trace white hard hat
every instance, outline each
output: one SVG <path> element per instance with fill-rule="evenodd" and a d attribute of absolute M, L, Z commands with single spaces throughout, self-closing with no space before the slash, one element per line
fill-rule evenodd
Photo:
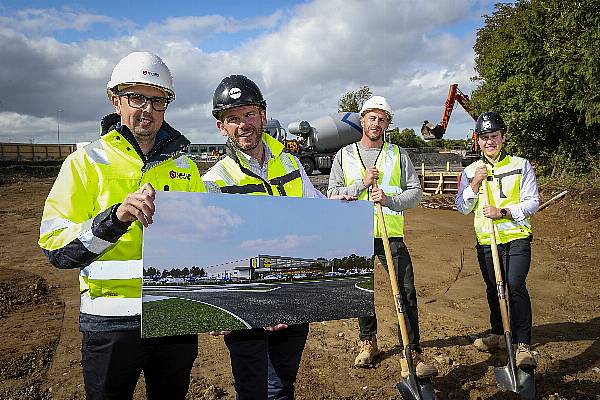
<path fill-rule="evenodd" d="M 360 115 L 363 116 L 367 112 L 371 110 L 378 109 L 383 111 L 387 113 L 391 122 L 392 116 L 392 112 L 391 108 L 386 99 L 382 96 L 373 96 L 364 102 L 360 111 Z"/>
<path fill-rule="evenodd" d="M 169 69 L 159 56 L 148 52 L 132 52 L 119 61 L 113 70 L 110 81 L 107 84 L 107 93 L 110 99 L 112 93 L 112 89 L 120 85 L 129 85 L 142 84 L 157 87 L 165 91 L 172 100 L 175 98 L 172 75 Z"/>

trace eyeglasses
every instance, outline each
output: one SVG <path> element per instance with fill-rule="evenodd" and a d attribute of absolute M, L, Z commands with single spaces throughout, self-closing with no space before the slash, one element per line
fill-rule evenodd
<path fill-rule="evenodd" d="M 155 111 L 165 111 L 170 103 L 170 99 L 165 97 L 148 97 L 142 94 L 136 93 L 119 93 L 118 96 L 121 97 L 127 97 L 128 103 L 130 107 L 140 109 L 144 109 L 147 105 L 150 100 L 152 107 Z"/>

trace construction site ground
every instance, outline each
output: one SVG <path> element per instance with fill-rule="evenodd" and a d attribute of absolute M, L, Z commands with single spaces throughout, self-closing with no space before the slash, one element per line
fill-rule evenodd
<path fill-rule="evenodd" d="M 0 175 L 0 329 L 0 399 L 84 399 L 80 350 L 81 334 L 78 329 L 78 270 L 57 270 L 48 264 L 37 243 L 42 207 L 54 179 L 46 174 L 4 170 Z M 600 190 L 570 191 L 568 196 L 534 216 L 533 260 L 527 281 L 533 304 L 533 348 L 538 361 L 536 380 L 539 399 L 570 400 L 600 399 L 600 250 L 597 232 L 600 221 Z M 506 356 L 479 352 L 469 344 L 488 329 L 488 310 L 474 248 L 472 217 L 447 209 L 452 203 L 447 197 L 425 198 L 427 205 L 406 212 L 406 241 L 412 255 L 419 301 L 421 333 L 425 357 L 438 367 L 440 374 L 433 382 L 440 400 L 517 399 L 513 393 L 500 393 L 496 386 L 492 367 L 506 365 Z M 383 351 L 382 356 L 371 369 L 352 368 L 357 349 L 357 319 L 312 323 L 296 386 L 296 399 L 397 399 L 395 384 L 401 379 L 395 313 L 386 274 L 379 265 L 376 269 L 376 307 L 379 320 L 379 344 Z M 234 393 L 228 354 L 222 338 L 200 335 L 199 354 L 193 370 L 189 399 L 234 399 Z M 547 199 L 565 188 L 544 188 L 542 198 Z M 315 176 L 315 183 L 322 188 L 327 182 L 327 176 Z M 141 380 L 136 390 L 135 399 L 145 398 Z"/>

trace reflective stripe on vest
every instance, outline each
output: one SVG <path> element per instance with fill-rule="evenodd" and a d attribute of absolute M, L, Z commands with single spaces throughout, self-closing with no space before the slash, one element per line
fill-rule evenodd
<path fill-rule="evenodd" d="M 378 179 L 378 186 L 383 189 L 384 193 L 389 196 L 393 196 L 402 193 L 401 182 L 401 155 L 398 146 L 386 143 L 385 142 L 375 164 L 379 172 Z M 357 142 L 345 147 L 342 151 L 342 168 L 344 175 L 344 182 L 345 186 L 349 186 L 358 181 L 363 179 L 366 173 L 365 167 L 361 159 Z M 401 212 L 394 211 L 387 207 L 382 207 L 387 231 L 389 237 L 403 237 L 404 219 L 402 210 Z M 381 237 L 381 231 L 374 207 L 374 235 L 377 239 Z M 358 197 L 359 200 L 370 200 L 369 190 L 364 190 Z"/>
<path fill-rule="evenodd" d="M 47 234 L 47 233 L 68 228 L 74 225 L 74 223 L 64 218 L 54 218 L 42 221 L 40 227 L 40 236 Z"/>
<path fill-rule="evenodd" d="M 141 314 L 141 298 L 143 265 L 142 260 L 130 260 L 120 261 L 110 260 L 108 261 L 95 261 L 80 271 L 80 279 L 81 301 L 80 312 L 88 314 L 109 316 L 127 316 Z"/>
<path fill-rule="evenodd" d="M 507 155 L 492 167 L 486 164 L 491 173 L 491 181 L 487 181 L 490 197 L 490 204 L 497 208 L 506 208 L 520 202 L 520 187 L 525 160 L 524 158 Z M 518 239 L 530 237 L 532 231 L 530 218 L 520 221 L 516 221 L 511 218 L 501 218 L 493 221 L 496 227 L 497 233 L 496 242 L 505 243 Z M 479 198 L 474 213 L 474 226 L 478 243 L 486 246 L 491 243 L 487 219 L 483 214 L 484 201 L 483 196 L 483 189 L 480 185 Z M 464 169 L 469 182 L 473 177 L 478 166 L 482 165 L 483 161 L 479 160 Z"/>
<path fill-rule="evenodd" d="M 110 247 L 114 245 L 114 243 L 104 240 L 98 237 L 94 236 L 92 229 L 93 219 L 91 219 L 86 221 L 82 224 L 80 233 L 78 236 L 78 238 L 87 249 L 92 252 L 96 254 L 100 254 Z"/>
<path fill-rule="evenodd" d="M 88 159 L 93 163 L 108 165 L 110 164 L 106 150 L 102 147 L 102 141 L 98 140 L 88 144 L 88 145 L 84 146 L 84 149 L 88 156 Z"/>
<path fill-rule="evenodd" d="M 81 299 L 80 313 L 84 313 L 101 316 L 130 316 L 141 315 L 142 305 L 142 301 L 140 297 L 134 298 L 124 298 L 102 297 L 93 298 L 83 295 L 82 294 Z M 140 291 L 141 289 L 141 281 L 140 283 Z"/>
<path fill-rule="evenodd" d="M 291 154 L 282 151 L 283 145 L 268 135 L 263 134 L 263 140 L 273 155 L 267 162 L 267 181 L 254 174 L 242 160 L 237 161 L 230 157 L 226 157 L 213 166 L 203 177 L 204 181 L 213 182 L 220 188 L 221 193 L 266 195 L 302 197 L 302 181 L 299 167 Z"/>
<path fill-rule="evenodd" d="M 188 158 L 182 155 L 181 155 L 174 159 L 174 161 L 175 165 L 179 168 L 185 169 L 189 169 L 190 167 L 188 160 Z"/>

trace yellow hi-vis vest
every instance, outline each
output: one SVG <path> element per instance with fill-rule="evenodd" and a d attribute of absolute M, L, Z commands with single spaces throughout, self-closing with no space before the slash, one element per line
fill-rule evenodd
<path fill-rule="evenodd" d="M 525 163 L 525 159 L 515 156 L 506 155 L 493 166 L 486 163 L 491 180 L 487 182 L 489 188 L 490 204 L 497 208 L 505 208 L 520 202 L 520 186 L 522 178 L 522 173 Z M 496 226 L 497 233 L 496 238 L 497 243 L 507 243 L 516 239 L 529 237 L 532 231 L 530 217 L 518 222 L 510 218 L 501 218 L 492 221 Z M 484 245 L 490 245 L 491 242 L 487 219 L 483 214 L 483 207 L 485 203 L 482 185 L 480 186 L 477 203 L 474 212 L 474 226 L 478 243 Z M 470 183 L 474 176 L 476 169 L 485 162 L 478 160 L 465 168 L 465 173 Z M 485 180 L 482 184 L 486 184 Z"/>
<path fill-rule="evenodd" d="M 398 195 L 402 192 L 401 183 L 401 156 L 399 147 L 393 144 L 388 143 L 384 143 L 375 164 L 379 172 L 378 177 L 378 185 L 384 192 L 388 196 Z M 355 182 L 363 179 L 366 174 L 366 169 L 360 157 L 359 151 L 357 142 L 345 147 L 342 151 L 342 167 L 344 175 L 344 186 L 350 186 Z M 403 237 L 404 221 L 403 212 L 394 211 L 387 207 L 382 207 L 387 231 L 389 237 Z M 381 239 L 381 230 L 376 213 L 374 215 L 374 236 Z M 367 188 L 358 197 L 359 200 L 370 200 L 370 195 Z"/>
<path fill-rule="evenodd" d="M 284 151 L 284 146 L 278 141 L 267 134 L 263 133 L 262 140 L 269 148 L 274 157 L 267 160 L 267 181 L 251 171 L 246 159 L 240 158 L 234 159 L 230 156 L 223 158 L 207 171 L 201 178 L 206 182 L 212 182 L 218 186 L 223 193 L 265 195 L 302 197 L 302 180 L 298 164 L 292 155 Z"/>
<path fill-rule="evenodd" d="M 41 224 L 39 244 L 43 249 L 51 251 L 63 248 L 78 238 L 88 251 L 101 255 L 81 270 L 79 275 L 81 300 L 80 312 L 94 316 L 135 316 L 141 314 L 141 296 L 143 269 L 142 262 L 142 224 L 138 221 L 133 222 L 115 244 L 93 236 L 92 225 L 95 216 L 112 206 L 125 200 L 128 194 L 139 189 L 142 184 L 150 182 L 156 190 L 185 191 L 197 192 L 205 190 L 195 163 L 184 155 L 176 158 L 169 158 L 155 165 L 146 165 L 128 141 L 118 131 L 112 130 L 99 139 L 72 153 L 64 162 L 46 201 Z"/>

